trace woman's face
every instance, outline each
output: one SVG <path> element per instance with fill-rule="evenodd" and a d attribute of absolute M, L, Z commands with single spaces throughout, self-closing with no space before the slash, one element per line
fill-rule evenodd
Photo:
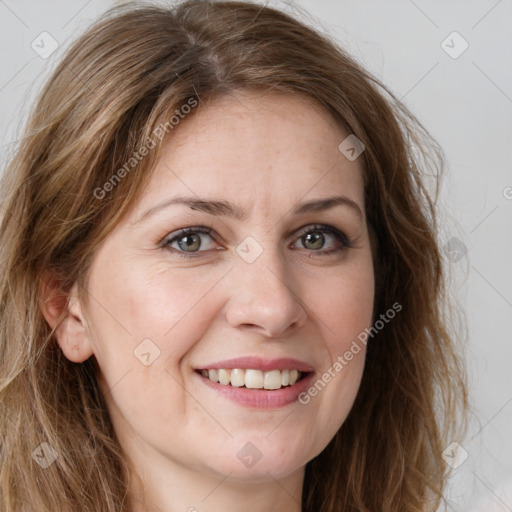
<path fill-rule="evenodd" d="M 167 141 L 148 186 L 135 206 L 104 242 L 93 261 L 88 284 L 89 306 L 84 312 L 90 334 L 87 340 L 100 368 L 100 381 L 120 443 L 135 462 L 151 459 L 158 468 L 173 465 L 205 473 L 243 479 L 281 478 L 298 471 L 325 448 L 347 417 L 357 393 L 364 367 L 365 345 L 348 360 L 345 355 L 359 334 L 371 325 L 374 293 L 374 278 L 370 242 L 366 225 L 361 158 L 349 159 L 337 148 L 348 135 L 324 111 L 298 96 L 266 95 L 246 91 L 213 102 L 177 127 Z M 291 386 L 287 380 L 295 377 L 295 370 L 308 371 L 306 378 Z M 323 205 L 320 201 L 336 197 L 346 198 Z M 307 392 L 321 378 L 315 393 Z"/>

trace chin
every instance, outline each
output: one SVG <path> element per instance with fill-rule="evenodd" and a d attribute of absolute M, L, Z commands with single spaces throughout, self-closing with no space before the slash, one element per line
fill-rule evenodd
<path fill-rule="evenodd" d="M 287 461 L 280 464 L 276 464 L 271 461 L 265 463 L 262 459 L 251 467 L 246 467 L 241 464 L 229 464 L 221 468 L 217 468 L 218 472 L 224 475 L 229 474 L 230 480 L 249 483 L 263 483 L 272 480 L 278 480 L 286 478 L 304 467 L 306 463 L 295 461 Z"/>
<path fill-rule="evenodd" d="M 246 443 L 239 452 L 234 452 L 234 457 L 216 457 L 208 463 L 208 466 L 217 473 L 224 475 L 229 475 L 229 479 L 244 481 L 267 481 L 271 478 L 278 479 L 285 478 L 305 466 L 308 460 L 304 457 L 304 453 L 287 453 L 285 458 L 282 456 L 282 449 L 266 450 L 258 450 L 250 443 Z M 279 451 L 281 454 L 275 453 Z"/>

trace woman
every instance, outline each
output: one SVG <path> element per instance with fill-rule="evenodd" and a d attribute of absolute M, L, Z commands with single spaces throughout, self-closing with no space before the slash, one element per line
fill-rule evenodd
<path fill-rule="evenodd" d="M 173 7 L 129 5 L 112 9 L 73 44 L 41 93 L 15 157 L 5 171 L 2 184 L 1 385 L 2 456 L 0 502 L 5 511 L 294 511 L 431 511 L 440 505 L 449 467 L 443 450 L 461 437 L 466 400 L 465 381 L 444 307 L 443 268 L 436 235 L 435 199 L 422 182 L 422 174 L 441 169 L 440 150 L 415 118 L 373 77 L 325 37 L 279 10 L 244 2 L 204 2 L 192 0 Z"/>

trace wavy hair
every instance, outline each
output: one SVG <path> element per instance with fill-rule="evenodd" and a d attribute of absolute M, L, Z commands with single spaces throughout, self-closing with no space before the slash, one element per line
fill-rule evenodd
<path fill-rule="evenodd" d="M 452 331 L 452 313 L 438 234 L 437 208 L 438 182 L 444 159 L 440 146 L 398 98 L 326 35 L 295 15 L 251 2 L 190 0 L 168 7 L 133 2 L 110 9 L 70 46 L 42 89 L 27 122 L 23 136 L 4 171 L 1 184 L 0 253 L 0 422 L 1 428 L 0 509 L 7 512 L 128 511 L 128 463 L 117 440 L 97 380 L 98 368 L 94 356 L 80 364 L 69 361 L 62 353 L 40 307 L 47 276 L 54 278 L 63 305 L 74 282 L 83 293 L 91 260 L 100 245 L 136 200 L 150 177 L 161 148 L 159 143 L 99 201 L 97 191 L 148 141 L 152 133 L 193 97 L 202 109 L 215 97 L 245 89 L 307 96 L 329 111 L 344 129 L 365 143 L 362 155 L 367 223 L 375 237 L 375 318 L 397 301 L 403 308 L 399 315 L 369 341 L 363 378 L 351 413 L 326 448 L 306 465 L 302 502 L 303 512 L 422 512 L 435 510 L 443 501 L 449 471 L 441 452 L 465 430 L 465 413 L 468 406 L 466 376 L 459 350 L 457 333 Z M 55 462 L 43 471 L 31 454 L 44 441 L 59 454 Z M 425 180 L 434 177 L 434 187 L 430 191 Z"/>

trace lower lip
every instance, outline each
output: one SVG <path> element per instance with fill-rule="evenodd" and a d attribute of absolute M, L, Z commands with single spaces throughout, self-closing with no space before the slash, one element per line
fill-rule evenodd
<path fill-rule="evenodd" d="M 301 393 L 305 391 L 309 386 L 315 372 L 309 372 L 304 378 L 293 385 L 284 387 L 277 390 L 253 389 L 248 389 L 244 387 L 238 387 L 216 383 L 201 375 L 196 373 L 203 383 L 220 394 L 234 401 L 243 406 L 261 409 L 273 409 L 283 407 L 296 401 Z"/>

